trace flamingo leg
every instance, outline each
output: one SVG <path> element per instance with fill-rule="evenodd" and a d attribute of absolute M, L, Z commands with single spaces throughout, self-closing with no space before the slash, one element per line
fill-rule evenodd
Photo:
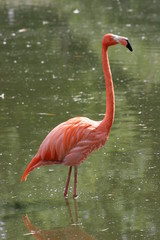
<path fill-rule="evenodd" d="M 64 193 L 64 197 L 67 197 L 68 189 L 71 175 L 72 170 L 72 166 L 70 167 L 69 168 L 68 176 L 65 189 Z"/>
<path fill-rule="evenodd" d="M 77 166 L 75 166 L 74 169 L 74 191 L 73 198 L 76 198 L 77 196 L 76 191 L 77 193 Z"/>

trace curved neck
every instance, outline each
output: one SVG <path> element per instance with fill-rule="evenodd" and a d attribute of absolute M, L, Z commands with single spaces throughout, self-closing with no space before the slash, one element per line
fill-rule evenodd
<path fill-rule="evenodd" d="M 111 72 L 109 62 L 107 51 L 109 49 L 102 44 L 102 59 L 104 75 L 105 79 L 106 89 L 106 111 L 105 116 L 101 123 L 104 128 L 106 128 L 108 134 L 112 126 L 114 118 L 115 101 L 114 94 L 114 89 Z"/>

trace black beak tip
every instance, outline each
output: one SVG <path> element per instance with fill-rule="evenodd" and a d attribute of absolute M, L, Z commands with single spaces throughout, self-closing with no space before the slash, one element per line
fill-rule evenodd
<path fill-rule="evenodd" d="M 127 43 L 126 47 L 132 52 L 133 50 L 131 45 L 129 41 L 127 39 Z"/>

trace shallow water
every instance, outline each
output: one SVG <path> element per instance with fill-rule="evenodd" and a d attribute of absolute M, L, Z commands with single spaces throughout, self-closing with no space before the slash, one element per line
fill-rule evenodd
<path fill-rule="evenodd" d="M 160 170 L 159 127 L 160 97 L 159 93 L 160 83 L 159 63 L 160 59 L 160 41 L 159 32 L 160 22 L 159 13 L 160 3 L 156 1 L 135 2 L 129 3 L 125 1 L 88 1 L 84 3 L 80 1 L 70 1 L 67 5 L 65 1 L 42 1 L 0 1 L 0 20 L 1 24 L 0 35 L 0 161 L 0 181 L 1 185 L 0 206 L 0 239 L 114 239 L 160 239 L 160 183 L 159 176 Z M 101 149 L 90 156 L 78 169 L 78 199 L 73 202 L 72 195 L 73 179 L 70 185 L 68 203 L 63 197 L 63 193 L 68 169 L 62 166 L 55 166 L 43 167 L 32 172 L 25 183 L 21 184 L 20 179 L 25 168 L 37 151 L 40 144 L 48 132 L 58 124 L 74 116 L 86 116 L 92 119 L 99 120 L 103 118 L 105 110 L 105 87 L 101 61 L 101 40 L 103 35 L 108 32 L 128 36 L 134 50 L 133 54 L 120 46 L 108 49 L 115 89 L 116 103 L 116 111 L 114 123 L 107 144 Z"/>

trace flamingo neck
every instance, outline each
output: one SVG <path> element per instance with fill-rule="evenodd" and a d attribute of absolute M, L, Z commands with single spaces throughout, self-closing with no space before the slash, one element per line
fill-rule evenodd
<path fill-rule="evenodd" d="M 103 70 L 105 79 L 106 91 L 106 111 L 105 116 L 101 123 L 104 128 L 106 129 L 107 133 L 108 135 L 109 133 L 113 123 L 114 118 L 115 104 L 114 89 L 110 67 L 107 50 L 108 50 L 108 47 L 107 47 L 102 44 L 102 56 Z"/>

